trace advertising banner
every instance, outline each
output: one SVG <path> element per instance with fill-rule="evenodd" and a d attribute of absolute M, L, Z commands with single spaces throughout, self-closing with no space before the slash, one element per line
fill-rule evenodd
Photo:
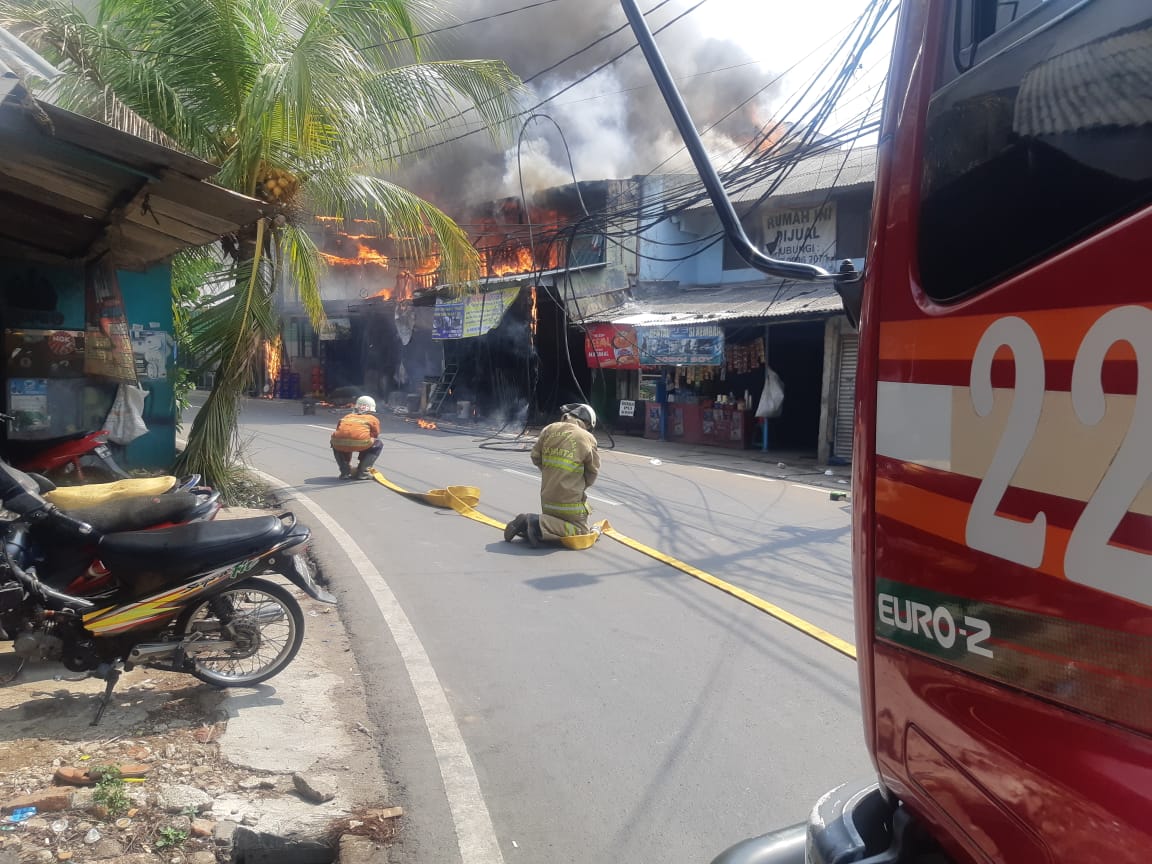
<path fill-rule="evenodd" d="M 513 304 L 520 290 L 517 286 L 477 295 L 471 295 L 461 300 L 451 301 L 438 300 L 434 308 L 433 327 L 433 339 L 441 340 L 448 339 L 473 338 L 485 334 L 498 326 L 508 308 Z"/>
<path fill-rule="evenodd" d="M 722 365 L 724 361 L 724 338 L 722 328 L 712 323 L 674 326 L 636 327 L 639 340 L 641 365 Z"/>
<path fill-rule="evenodd" d="M 588 368 L 618 369 L 634 370 L 639 368 L 639 351 L 635 329 L 631 325 L 593 324 L 587 328 L 585 340 L 586 356 Z"/>

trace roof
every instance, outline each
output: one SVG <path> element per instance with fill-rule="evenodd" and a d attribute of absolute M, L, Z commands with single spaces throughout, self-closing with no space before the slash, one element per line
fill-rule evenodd
<path fill-rule="evenodd" d="M 213 165 L 43 102 L 22 105 L 10 100 L 0 104 L 0 234 L 0 255 L 55 261 L 85 260 L 108 251 L 119 267 L 142 270 L 186 248 L 208 244 L 257 220 L 262 212 L 262 202 L 204 182 L 218 171 Z"/>
<path fill-rule="evenodd" d="M 55 68 L 20 40 L 0 27 L 0 78 L 7 78 L 19 80 L 35 77 L 48 81 L 56 77 L 60 74 Z M 7 88 L 0 88 L 0 92 L 5 92 Z"/>
<path fill-rule="evenodd" d="M 681 287 L 667 283 L 638 286 L 632 300 L 612 310 L 588 316 L 584 323 L 601 322 L 647 326 L 706 323 L 747 319 L 772 319 L 776 320 L 826 317 L 843 312 L 843 304 L 831 282 L 758 281 L 699 287 Z"/>
<path fill-rule="evenodd" d="M 1053 135 L 1105 127 L 1129 128 L 1147 125 L 1152 114 L 1152 26 L 1144 25 L 1096 40 L 1055 56 L 1033 67 L 1023 78 L 1014 108 L 1013 131 L 1023 136 Z"/>

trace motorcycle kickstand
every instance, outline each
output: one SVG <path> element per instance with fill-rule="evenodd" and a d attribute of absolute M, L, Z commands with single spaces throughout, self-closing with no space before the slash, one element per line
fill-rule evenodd
<path fill-rule="evenodd" d="M 106 684 L 104 693 L 100 700 L 97 712 L 89 726 L 95 727 L 99 725 L 106 709 L 110 703 L 113 691 L 122 673 L 120 666 L 116 663 L 108 672 L 105 678 Z"/>

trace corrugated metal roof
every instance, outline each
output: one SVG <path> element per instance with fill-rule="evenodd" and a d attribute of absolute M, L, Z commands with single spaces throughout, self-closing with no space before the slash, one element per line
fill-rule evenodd
<path fill-rule="evenodd" d="M 665 285 L 636 288 L 632 300 L 614 309 L 587 316 L 584 323 L 603 322 L 648 326 L 718 322 L 745 319 L 785 319 L 823 317 L 843 312 L 843 304 L 831 283 L 762 281 L 684 288 Z"/>
<path fill-rule="evenodd" d="M 61 74 L 55 68 L 20 40 L 0 27 L 0 77 L 7 77 L 19 79 L 34 77 L 49 81 Z"/>
<path fill-rule="evenodd" d="M 1128 127 L 1147 125 L 1152 121 L 1152 27 L 1145 26 L 1091 42 L 1056 56 L 1034 67 L 1024 77 L 1016 100 L 1013 123 L 1013 130 L 1023 136 L 1053 135 L 1109 126 Z"/>
<path fill-rule="evenodd" d="M 787 172 L 764 206 L 770 207 L 772 199 L 789 198 L 854 187 L 868 186 L 875 181 L 877 151 L 875 147 L 855 147 L 850 150 L 844 149 L 834 150 L 801 160 L 746 188 L 728 186 L 729 195 L 735 204 L 749 203 L 759 200 L 777 181 L 782 173 Z M 668 175 L 668 189 L 682 190 L 686 188 L 703 189 L 697 177 L 690 175 Z M 708 208 L 712 206 L 709 202 L 702 202 L 698 208 Z"/>
<path fill-rule="evenodd" d="M 0 105 L 0 234 L 0 255 L 67 261 L 84 260 L 107 250 L 121 268 L 143 269 L 187 247 L 205 245 L 260 218 L 263 203 L 203 181 L 219 170 L 213 165 L 39 101 L 33 109 L 10 100 Z"/>
<path fill-rule="evenodd" d="M 772 193 L 773 198 L 787 197 L 871 184 L 875 178 L 877 152 L 875 147 L 856 147 L 850 150 L 835 150 L 802 160 L 794 165 Z M 732 193 L 733 200 L 737 203 L 754 202 L 770 189 L 782 171 L 745 189 Z"/>

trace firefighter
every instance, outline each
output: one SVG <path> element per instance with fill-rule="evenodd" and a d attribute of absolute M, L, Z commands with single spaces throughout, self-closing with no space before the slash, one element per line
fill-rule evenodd
<path fill-rule="evenodd" d="M 590 405 L 578 403 L 561 406 L 561 420 L 548 425 L 541 432 L 531 453 L 532 462 L 541 470 L 541 514 L 518 514 L 505 528 L 504 537 L 509 542 L 521 535 L 535 548 L 542 542 L 558 542 L 565 537 L 589 533 L 588 518 L 590 511 L 586 491 L 597 479 L 600 463 L 596 440 L 591 431 L 596 425 L 596 414 Z"/>
<path fill-rule="evenodd" d="M 354 411 L 342 417 L 331 439 L 331 445 L 340 473 L 340 479 L 369 480 L 368 471 L 375 462 L 383 448 L 383 442 L 379 439 L 380 431 L 379 421 L 375 415 L 376 407 L 375 400 L 368 396 L 361 396 L 356 400 Z M 354 472 L 352 466 L 352 456 L 355 452 L 360 455 Z"/>

